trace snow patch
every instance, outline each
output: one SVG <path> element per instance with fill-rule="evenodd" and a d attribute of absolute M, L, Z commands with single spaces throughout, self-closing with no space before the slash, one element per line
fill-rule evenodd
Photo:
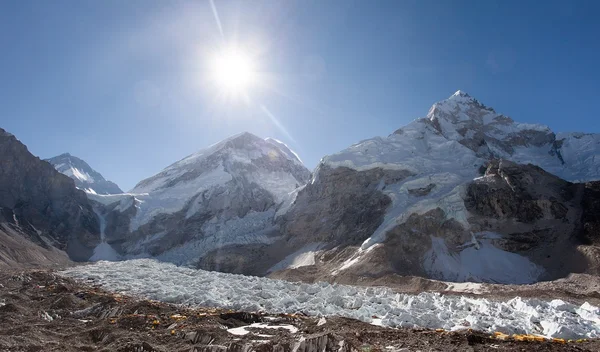
<path fill-rule="evenodd" d="M 91 183 L 95 182 L 94 178 L 89 175 L 89 174 L 74 167 L 70 167 L 69 169 L 62 171 L 61 172 L 67 176 L 78 179 L 79 180 L 83 182 Z"/>
<path fill-rule="evenodd" d="M 467 282 L 459 283 L 452 283 L 448 282 L 447 285 L 446 291 L 463 293 L 480 294 L 485 292 L 482 284 L 480 283 Z"/>
<path fill-rule="evenodd" d="M 312 243 L 306 245 L 300 249 L 293 253 L 289 255 L 281 261 L 270 268 L 267 272 L 273 272 L 281 270 L 289 269 L 293 269 L 305 266 L 310 266 L 315 264 L 315 252 L 324 244 L 320 243 Z"/>
<path fill-rule="evenodd" d="M 263 323 L 254 323 L 250 325 L 235 328 L 227 329 L 228 332 L 234 335 L 242 336 L 252 333 L 247 328 L 268 329 L 283 329 L 288 331 L 293 334 L 298 332 L 298 328 L 292 325 L 271 325 Z M 258 336 L 271 337 L 264 335 L 260 335 Z"/>
<path fill-rule="evenodd" d="M 515 253 L 505 251 L 494 246 L 492 242 L 496 235 L 490 237 L 483 233 L 474 235 L 474 243 L 470 242 L 455 250 L 449 250 L 443 238 L 431 236 L 432 248 L 425 254 L 423 265 L 426 272 L 433 278 L 448 281 L 464 282 L 465 281 L 502 283 L 507 284 L 527 284 L 536 282 L 539 276 L 544 273 L 543 269 L 525 257 Z"/>

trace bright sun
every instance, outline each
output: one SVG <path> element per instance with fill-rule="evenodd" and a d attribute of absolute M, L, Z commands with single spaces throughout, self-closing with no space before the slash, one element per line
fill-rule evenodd
<path fill-rule="evenodd" d="M 211 70 L 212 72 L 212 78 L 218 87 L 222 89 L 223 93 L 232 94 L 245 93 L 256 81 L 256 74 L 254 65 L 250 57 L 240 50 L 236 48 L 227 48 L 215 54 L 212 60 Z"/>

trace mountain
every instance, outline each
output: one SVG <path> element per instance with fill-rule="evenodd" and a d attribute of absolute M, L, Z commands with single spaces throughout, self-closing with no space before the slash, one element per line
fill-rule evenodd
<path fill-rule="evenodd" d="M 71 179 L 59 173 L 48 163 L 32 155 L 16 137 L 0 128 L 0 266 L 49 266 L 66 263 L 70 260 L 86 261 L 92 254 L 94 248 L 99 243 L 98 220 L 89 201 L 84 192 L 77 189 Z"/>
<path fill-rule="evenodd" d="M 243 133 L 231 137 L 187 157 L 169 166 L 157 174 L 140 182 L 127 194 L 115 195 L 87 195 L 92 199 L 105 205 L 106 233 L 107 241 L 120 253 L 126 257 L 139 256 L 153 256 L 162 260 L 183 264 L 198 262 L 204 253 L 231 244 L 257 244 L 272 243 L 278 232 L 274 220 L 276 212 L 289 197 L 291 192 L 308 181 L 310 173 L 293 152 L 282 143 L 263 139 L 249 133 Z"/>
<path fill-rule="evenodd" d="M 571 272 L 597 272 L 600 261 L 597 223 L 587 204 L 598 204 L 597 182 L 577 183 L 600 179 L 600 135 L 578 133 L 555 134 L 547 126 L 518 123 L 486 106 L 461 90 L 447 99 L 434 104 L 425 117 L 416 120 L 387 137 L 377 137 L 362 141 L 338 153 L 323 158 L 307 185 L 296 190 L 287 205 L 278 212 L 276 220 L 280 233 L 278 241 L 260 248 L 234 245 L 204 255 L 200 263 L 205 268 L 293 279 L 326 280 L 350 283 L 397 275 L 414 275 L 452 281 L 479 281 L 509 283 L 526 283 L 566 276 Z"/>
<path fill-rule="evenodd" d="M 93 259 L 146 257 L 213 270 L 290 279 L 325 280 L 350 283 L 397 279 L 398 275 L 420 276 L 449 281 L 479 281 L 505 283 L 527 283 L 563 277 L 573 272 L 600 273 L 600 238 L 598 217 L 594 211 L 600 203 L 599 185 L 600 171 L 600 134 L 555 133 L 543 125 L 519 123 L 487 106 L 460 90 L 448 98 L 433 105 L 427 114 L 387 136 L 367 139 L 323 159 L 311 175 L 293 151 L 280 141 L 260 138 L 248 133 L 236 135 L 176 162 L 157 174 L 138 183 L 129 193 L 112 195 L 88 194 L 89 198 L 103 205 L 100 214 L 103 241 L 106 251 L 98 251 Z"/>
<path fill-rule="evenodd" d="M 123 191 L 113 182 L 105 180 L 103 176 L 92 168 L 83 160 L 68 153 L 65 153 L 58 156 L 44 160 L 53 165 L 56 169 L 58 171 L 68 176 L 74 180 L 77 187 L 88 192 L 100 194 L 114 194 L 123 193 Z"/>

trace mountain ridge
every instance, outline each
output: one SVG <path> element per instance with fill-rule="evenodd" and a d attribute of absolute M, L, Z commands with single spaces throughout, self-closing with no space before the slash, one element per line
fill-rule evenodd
<path fill-rule="evenodd" d="M 48 163 L 32 155 L 24 144 L 13 135 L 0 128 L 0 235 L 2 242 L 0 249 L 0 265 L 19 266 L 32 266 L 66 264 L 69 260 L 84 261 L 88 259 L 99 240 L 98 224 L 91 205 L 84 192 L 76 188 L 72 179 L 60 173 Z"/>
<path fill-rule="evenodd" d="M 417 119 L 387 136 L 366 139 L 323 158 L 312 173 L 304 167 L 298 155 L 282 142 L 242 132 L 189 155 L 140 182 L 128 193 L 102 195 L 88 192 L 101 223 L 103 251 L 97 249 L 93 259 L 102 259 L 103 252 L 122 259 L 145 257 L 212 270 L 264 276 L 268 275 L 330 280 L 356 280 L 361 277 L 384 277 L 388 275 L 413 275 L 452 281 L 487 281 L 509 283 L 528 283 L 565 276 L 571 272 L 593 272 L 599 266 L 595 216 L 584 209 L 582 203 L 596 207 L 596 186 L 576 182 L 600 179 L 600 134 L 570 133 L 555 134 L 545 125 L 519 123 L 485 105 L 464 91 L 458 91 L 446 99 L 434 103 L 425 116 Z"/>

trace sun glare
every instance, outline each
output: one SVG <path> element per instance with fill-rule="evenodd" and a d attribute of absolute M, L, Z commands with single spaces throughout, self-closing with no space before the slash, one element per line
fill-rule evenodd
<path fill-rule="evenodd" d="M 249 88 L 256 82 L 256 74 L 254 65 L 250 57 L 240 50 L 236 48 L 228 48 L 215 54 L 212 60 L 212 78 L 218 87 L 225 93 L 229 94 L 246 93 Z"/>

